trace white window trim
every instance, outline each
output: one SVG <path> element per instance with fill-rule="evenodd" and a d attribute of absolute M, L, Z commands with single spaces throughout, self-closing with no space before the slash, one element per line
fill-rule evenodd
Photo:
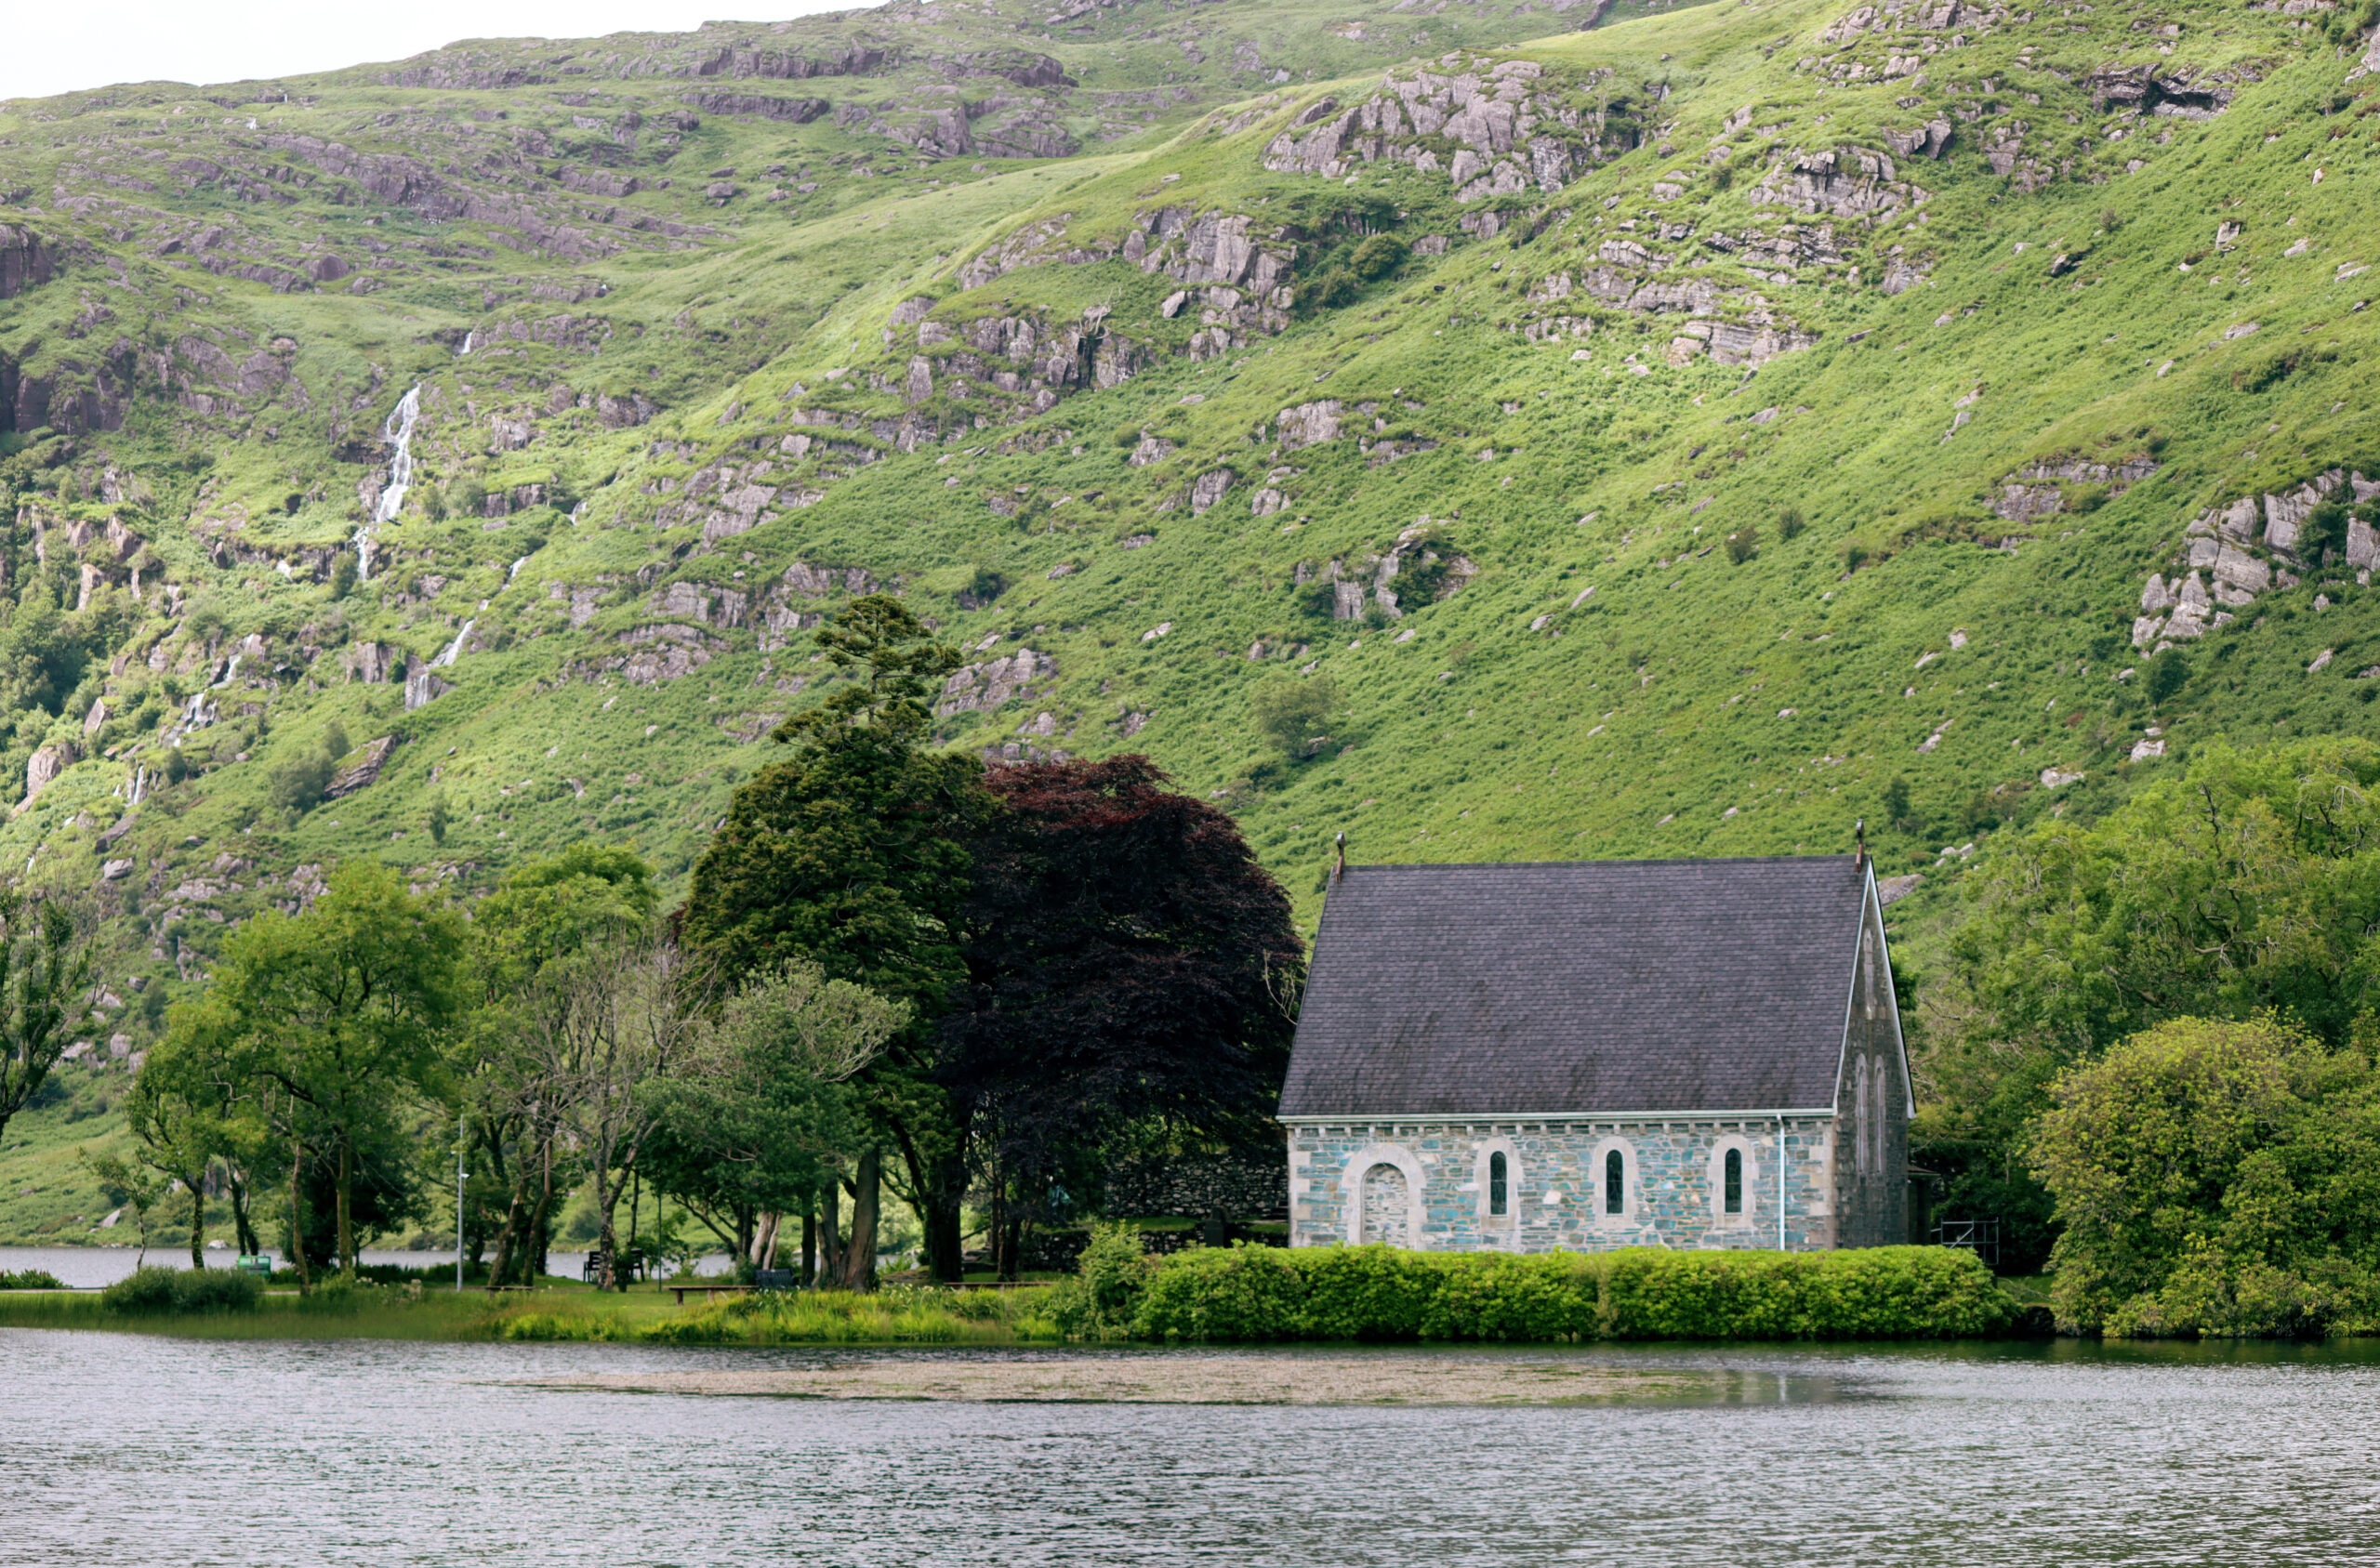
<path fill-rule="evenodd" d="M 1590 1214 L 1594 1227 L 1615 1229 L 1634 1225 L 1640 1206 L 1640 1159 L 1632 1142 L 1623 1137 L 1608 1136 L 1596 1143 L 1588 1170 Z M 1622 1155 L 1622 1211 L 1616 1216 L 1606 1211 L 1606 1171 L 1607 1155 L 1615 1150 Z"/>
<path fill-rule="evenodd" d="M 1474 1151 L 1474 1177 L 1476 1185 L 1478 1219 L 1483 1234 L 1514 1232 L 1519 1226 L 1523 1206 L 1521 1157 L 1510 1139 L 1498 1135 L 1483 1140 Z M 1491 1213 L 1491 1155 L 1500 1153 L 1506 1157 L 1507 1189 L 1506 1213 L 1500 1216 Z"/>
<path fill-rule="evenodd" d="M 1405 1230 L 1408 1249 L 1421 1250 L 1423 1243 L 1424 1179 L 1421 1165 L 1412 1153 L 1399 1144 L 1375 1143 L 1358 1150 L 1348 1161 L 1341 1183 L 1345 1195 L 1346 1238 L 1349 1245 L 1362 1245 L 1365 1227 L 1363 1191 L 1364 1178 L 1374 1166 L 1388 1165 L 1399 1170 L 1406 1179 L 1408 1202 Z"/>
<path fill-rule="evenodd" d="M 1759 1197 L 1763 1190 L 1758 1178 L 1759 1163 L 1755 1145 L 1746 1137 L 1739 1134 L 1724 1135 L 1712 1146 L 1707 1164 L 1708 1193 L 1712 1224 L 1718 1228 L 1749 1230 L 1753 1228 Z M 1739 1152 L 1742 1160 L 1741 1185 L 1743 1206 L 1739 1213 L 1729 1215 L 1725 1208 L 1725 1155 L 1730 1149 Z"/>

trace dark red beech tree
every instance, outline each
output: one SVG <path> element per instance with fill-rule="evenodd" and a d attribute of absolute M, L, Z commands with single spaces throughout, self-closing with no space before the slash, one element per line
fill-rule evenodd
<path fill-rule="evenodd" d="M 1153 1140 L 1247 1143 L 1269 1140 L 1268 1123 L 1285 1071 L 1304 961 L 1286 893 L 1256 860 L 1232 819 L 1202 801 L 1167 788 L 1168 777 L 1148 757 L 1128 755 L 1104 759 L 992 768 L 984 783 L 999 805 L 972 838 L 972 890 L 959 921 L 966 983 L 947 996 L 939 1074 L 965 1125 L 979 1190 L 992 1196 L 994 1250 L 1003 1273 L 1012 1273 L 1021 1227 L 1060 1183 L 1082 1192 L 1118 1147 Z"/>

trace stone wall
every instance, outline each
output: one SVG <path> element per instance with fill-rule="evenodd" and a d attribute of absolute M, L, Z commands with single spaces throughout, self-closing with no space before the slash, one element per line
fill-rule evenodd
<path fill-rule="evenodd" d="M 1277 1159 L 1251 1160 L 1223 1156 L 1193 1156 L 1121 1165 L 1109 1174 L 1103 1211 L 1110 1217 L 1208 1216 L 1219 1213 L 1238 1219 L 1279 1219 L 1288 1218 L 1289 1196 L 1283 1166 Z"/>
<path fill-rule="evenodd" d="M 1346 1242 L 1351 1207 L 1360 1207 L 1364 1240 L 1393 1240 L 1425 1250 L 1602 1250 L 1639 1245 L 1688 1248 L 1776 1248 L 1778 1245 L 1778 1120 L 1678 1118 L 1640 1121 L 1347 1123 L 1293 1127 L 1289 1134 L 1292 1245 Z M 1835 1147 L 1831 1119 L 1821 1115 L 1786 1119 L 1782 1127 L 1786 1170 L 1784 1246 L 1791 1251 L 1837 1245 Z M 1507 1153 L 1507 1215 L 1492 1217 L 1484 1173 L 1490 1152 Z M 1741 1214 L 1722 1214 L 1725 1152 L 1733 1146 L 1741 1159 Z M 1403 1234 L 1410 1211 L 1382 1212 L 1405 1198 L 1407 1177 L 1398 1167 L 1421 1172 L 1420 1236 Z M 1616 1149 L 1622 1155 L 1622 1214 L 1605 1213 L 1605 1156 Z M 1363 1187 L 1361 1202 L 1352 1203 L 1351 1181 Z"/>

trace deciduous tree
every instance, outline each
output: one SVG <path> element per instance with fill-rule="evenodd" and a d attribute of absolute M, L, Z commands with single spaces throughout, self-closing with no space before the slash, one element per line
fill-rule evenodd
<path fill-rule="evenodd" d="M 894 598 L 872 595 L 855 601 L 816 635 L 843 682 L 817 706 L 787 721 L 775 734 L 793 750 L 739 787 L 726 821 L 697 865 L 681 925 L 682 939 L 733 979 L 762 971 L 793 956 L 814 961 L 829 978 L 853 982 L 910 1008 L 911 1021 L 859 1081 L 864 1112 L 900 1150 L 911 1201 L 924 1221 L 928 1259 L 940 1277 L 956 1277 L 966 1172 L 961 1129 L 952 1123 L 947 1097 L 934 1078 L 938 1048 L 930 1024 L 963 975 L 957 922 L 968 895 L 966 838 L 993 809 L 972 758 L 930 753 L 930 692 L 959 661 Z M 877 1163 L 862 1156 L 856 1175 L 874 1171 Z M 872 1206 L 874 1194 L 854 1192 L 855 1203 Z"/>
<path fill-rule="evenodd" d="M 361 1142 L 401 1113 L 411 1096 L 432 1088 L 441 1073 L 438 1046 L 456 1008 L 456 969 L 464 927 L 457 915 L 408 893 L 390 870 L 354 860 L 335 870 L 324 892 L 304 915 L 261 914 L 231 937 L 214 991 L 245 1048 L 250 1072 L 277 1088 L 294 1141 L 307 1120 L 316 1124 L 334 1166 L 337 1258 L 350 1272 L 355 1264 L 354 1201 Z M 304 1159 L 293 1152 L 293 1182 Z"/>
<path fill-rule="evenodd" d="M 975 1129 L 976 1160 L 995 1194 L 1027 1207 L 1063 1179 L 1094 1190 L 1104 1156 L 1130 1135 L 1257 1145 L 1268 1141 L 1267 1124 L 1285 1071 L 1304 963 L 1286 893 L 1256 860 L 1230 817 L 1166 785 L 1166 776 L 1147 757 L 1127 755 L 1098 762 L 1039 763 L 993 770 L 986 785 L 1002 809 L 977 833 L 964 950 L 970 982 L 942 1020 L 943 1078 Z M 1002 1272 L 1013 1274 L 1022 1212 L 1008 1212 L 995 1228 Z"/>
<path fill-rule="evenodd" d="M 2242 1021 L 2268 1011 L 2283 1013 L 2328 1047 L 2343 1044 L 2380 995 L 2380 747 L 2360 739 L 2329 739 L 2247 751 L 2211 745 L 2182 776 L 2154 782 L 2105 820 L 2082 826 L 2055 822 L 1995 853 L 1970 884 L 1971 911 L 1954 936 L 1950 970 L 1924 989 L 1923 1084 L 1928 1103 L 1914 1132 L 1919 1159 L 1952 1169 L 1951 1204 L 2023 1220 L 2022 1250 L 2036 1254 L 2049 1244 L 2048 1202 L 2023 1160 L 2025 1129 L 2059 1072 L 2168 1019 L 2193 1017 Z"/>
<path fill-rule="evenodd" d="M 2319 1334 L 2339 1320 L 2371 1322 L 2380 1300 L 2380 1085 L 2364 1048 L 2334 1049 L 2270 1015 L 2242 1022 L 2193 1019 L 2169 1020 L 2060 1074 L 2031 1140 L 2030 1156 L 2055 1201 L 2062 1231 L 2055 1246 L 2053 1300 L 2062 1322 L 2089 1330 L 2161 1334 Z"/>
<path fill-rule="evenodd" d="M 67 912 L 53 901 L 32 901 L 11 890 L 0 892 L 0 1133 L 4 1133 L 9 1120 L 32 1100 L 67 1048 L 72 1022 L 88 1002 L 91 963 L 88 944 Z"/>

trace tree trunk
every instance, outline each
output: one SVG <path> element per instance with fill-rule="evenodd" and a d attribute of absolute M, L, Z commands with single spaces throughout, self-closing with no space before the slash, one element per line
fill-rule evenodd
<path fill-rule="evenodd" d="M 549 1223 L 555 1196 L 552 1140 L 549 1135 L 542 1144 L 540 1157 L 541 1174 L 538 1198 L 532 1210 L 526 1237 L 527 1246 L 522 1268 L 522 1283 L 534 1285 L 549 1272 Z"/>
<path fill-rule="evenodd" d="M 861 1155 L 853 1180 L 853 1204 L 851 1237 L 843 1257 L 840 1283 L 845 1289 L 871 1292 L 875 1287 L 876 1234 L 880 1196 L 881 1152 L 872 1146 Z"/>
<path fill-rule="evenodd" d="M 336 1194 L 337 1207 L 337 1251 L 341 1272 L 352 1275 L 356 1269 L 352 1242 L 351 1219 L 351 1188 L 352 1173 L 351 1139 L 347 1129 L 342 1129 L 339 1138 Z"/>
<path fill-rule="evenodd" d="M 813 1282 L 822 1288 L 838 1288 L 842 1269 L 842 1249 L 840 1232 L 840 1179 L 830 1178 L 825 1187 L 820 1234 L 819 1268 Z"/>
<path fill-rule="evenodd" d="M 251 1216 L 245 1179 L 237 1168 L 227 1164 L 227 1195 L 232 1210 L 236 1242 L 242 1256 L 255 1256 L 262 1252 Z"/>
<path fill-rule="evenodd" d="M 749 1256 L 755 1269 L 769 1269 L 774 1267 L 777 1235 L 781 1217 L 773 1211 L 760 1217 Z"/>
<path fill-rule="evenodd" d="M 293 1133 L 291 1143 L 291 1167 L 289 1190 L 290 1220 L 293 1260 L 298 1272 L 300 1297 L 311 1295 L 310 1269 L 306 1258 L 304 1212 L 301 1193 L 302 1145 Z"/>
<path fill-rule="evenodd" d="M 189 1183 L 192 1204 L 190 1240 L 192 1269 L 204 1270 L 203 1249 L 205 1224 L 204 1170 L 198 1180 Z"/>
<path fill-rule="evenodd" d="M 603 1257 L 603 1266 L 596 1283 L 599 1292 L 626 1287 L 616 1283 L 623 1278 L 615 1223 L 615 1210 L 620 1193 L 599 1160 L 594 1175 L 597 1203 L 601 1220 L 598 1244 Z"/>
<path fill-rule="evenodd" d="M 800 1279 L 805 1285 L 814 1285 L 817 1256 L 817 1220 L 815 1196 L 805 1195 L 803 1202 Z"/>

